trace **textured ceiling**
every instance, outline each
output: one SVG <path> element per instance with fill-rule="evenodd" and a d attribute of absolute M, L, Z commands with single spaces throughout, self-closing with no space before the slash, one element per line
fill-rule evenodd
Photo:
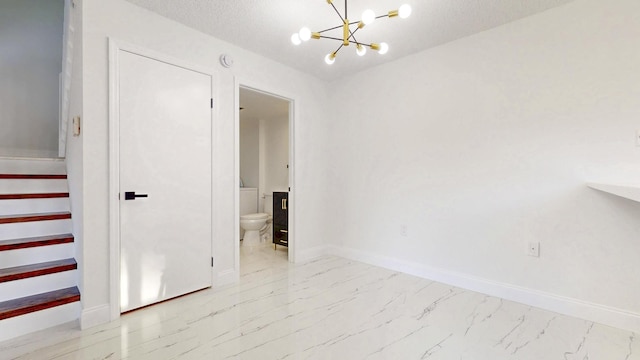
<path fill-rule="evenodd" d="M 381 18 L 357 33 L 357 40 L 364 43 L 387 42 L 391 48 L 385 56 L 369 50 L 363 58 L 356 55 L 354 45 L 341 50 L 334 65 L 329 66 L 324 63 L 325 55 L 335 50 L 340 43 L 332 40 L 312 40 L 295 47 L 290 41 L 291 35 L 305 25 L 316 31 L 340 25 L 340 19 L 326 0 L 140 0 L 127 0 L 133 3 L 193 28 L 325 80 L 334 80 L 351 73 L 360 71 L 426 49 L 489 29 L 570 2 L 574 0 L 352 0 L 348 2 L 349 21 L 360 20 L 360 14 L 367 8 L 374 10 L 377 15 L 396 9 L 403 3 L 409 3 L 414 11 L 408 19 Z M 344 13 L 344 0 L 334 0 L 335 6 Z M 340 30 L 326 35 L 341 37 Z"/>

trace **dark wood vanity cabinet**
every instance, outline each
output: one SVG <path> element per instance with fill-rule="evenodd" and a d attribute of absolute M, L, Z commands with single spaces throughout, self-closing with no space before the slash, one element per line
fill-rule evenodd
<path fill-rule="evenodd" d="M 272 220 L 273 233 L 272 240 L 273 238 L 274 248 L 277 245 L 288 246 L 288 192 L 274 192 L 273 195 L 273 222 Z"/>

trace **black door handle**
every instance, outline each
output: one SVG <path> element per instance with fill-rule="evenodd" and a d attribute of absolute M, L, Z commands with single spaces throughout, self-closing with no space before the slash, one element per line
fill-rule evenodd
<path fill-rule="evenodd" d="M 143 197 L 145 198 L 149 196 L 146 194 L 137 194 L 134 192 L 125 192 L 125 200 L 135 200 L 135 198 L 142 197 Z"/>

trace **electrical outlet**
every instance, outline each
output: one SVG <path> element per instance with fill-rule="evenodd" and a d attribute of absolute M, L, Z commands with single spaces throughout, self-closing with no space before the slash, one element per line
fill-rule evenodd
<path fill-rule="evenodd" d="M 408 236 L 408 232 L 407 225 L 401 225 L 400 228 L 400 232 L 401 236 L 406 237 Z"/>
<path fill-rule="evenodd" d="M 540 246 L 539 242 L 529 242 L 528 245 L 528 255 L 534 257 L 539 257 L 540 255 L 540 251 L 539 246 Z"/>

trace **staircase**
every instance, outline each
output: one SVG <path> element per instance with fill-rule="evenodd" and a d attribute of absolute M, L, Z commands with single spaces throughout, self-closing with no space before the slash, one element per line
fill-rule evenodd
<path fill-rule="evenodd" d="M 63 160 L 36 159 L 28 160 L 0 159 L 0 341 L 8 339 L 78 319 L 81 311 L 80 294 L 77 285 L 77 264 L 74 258 L 75 250 L 71 221 L 70 205 L 65 165 Z"/>

